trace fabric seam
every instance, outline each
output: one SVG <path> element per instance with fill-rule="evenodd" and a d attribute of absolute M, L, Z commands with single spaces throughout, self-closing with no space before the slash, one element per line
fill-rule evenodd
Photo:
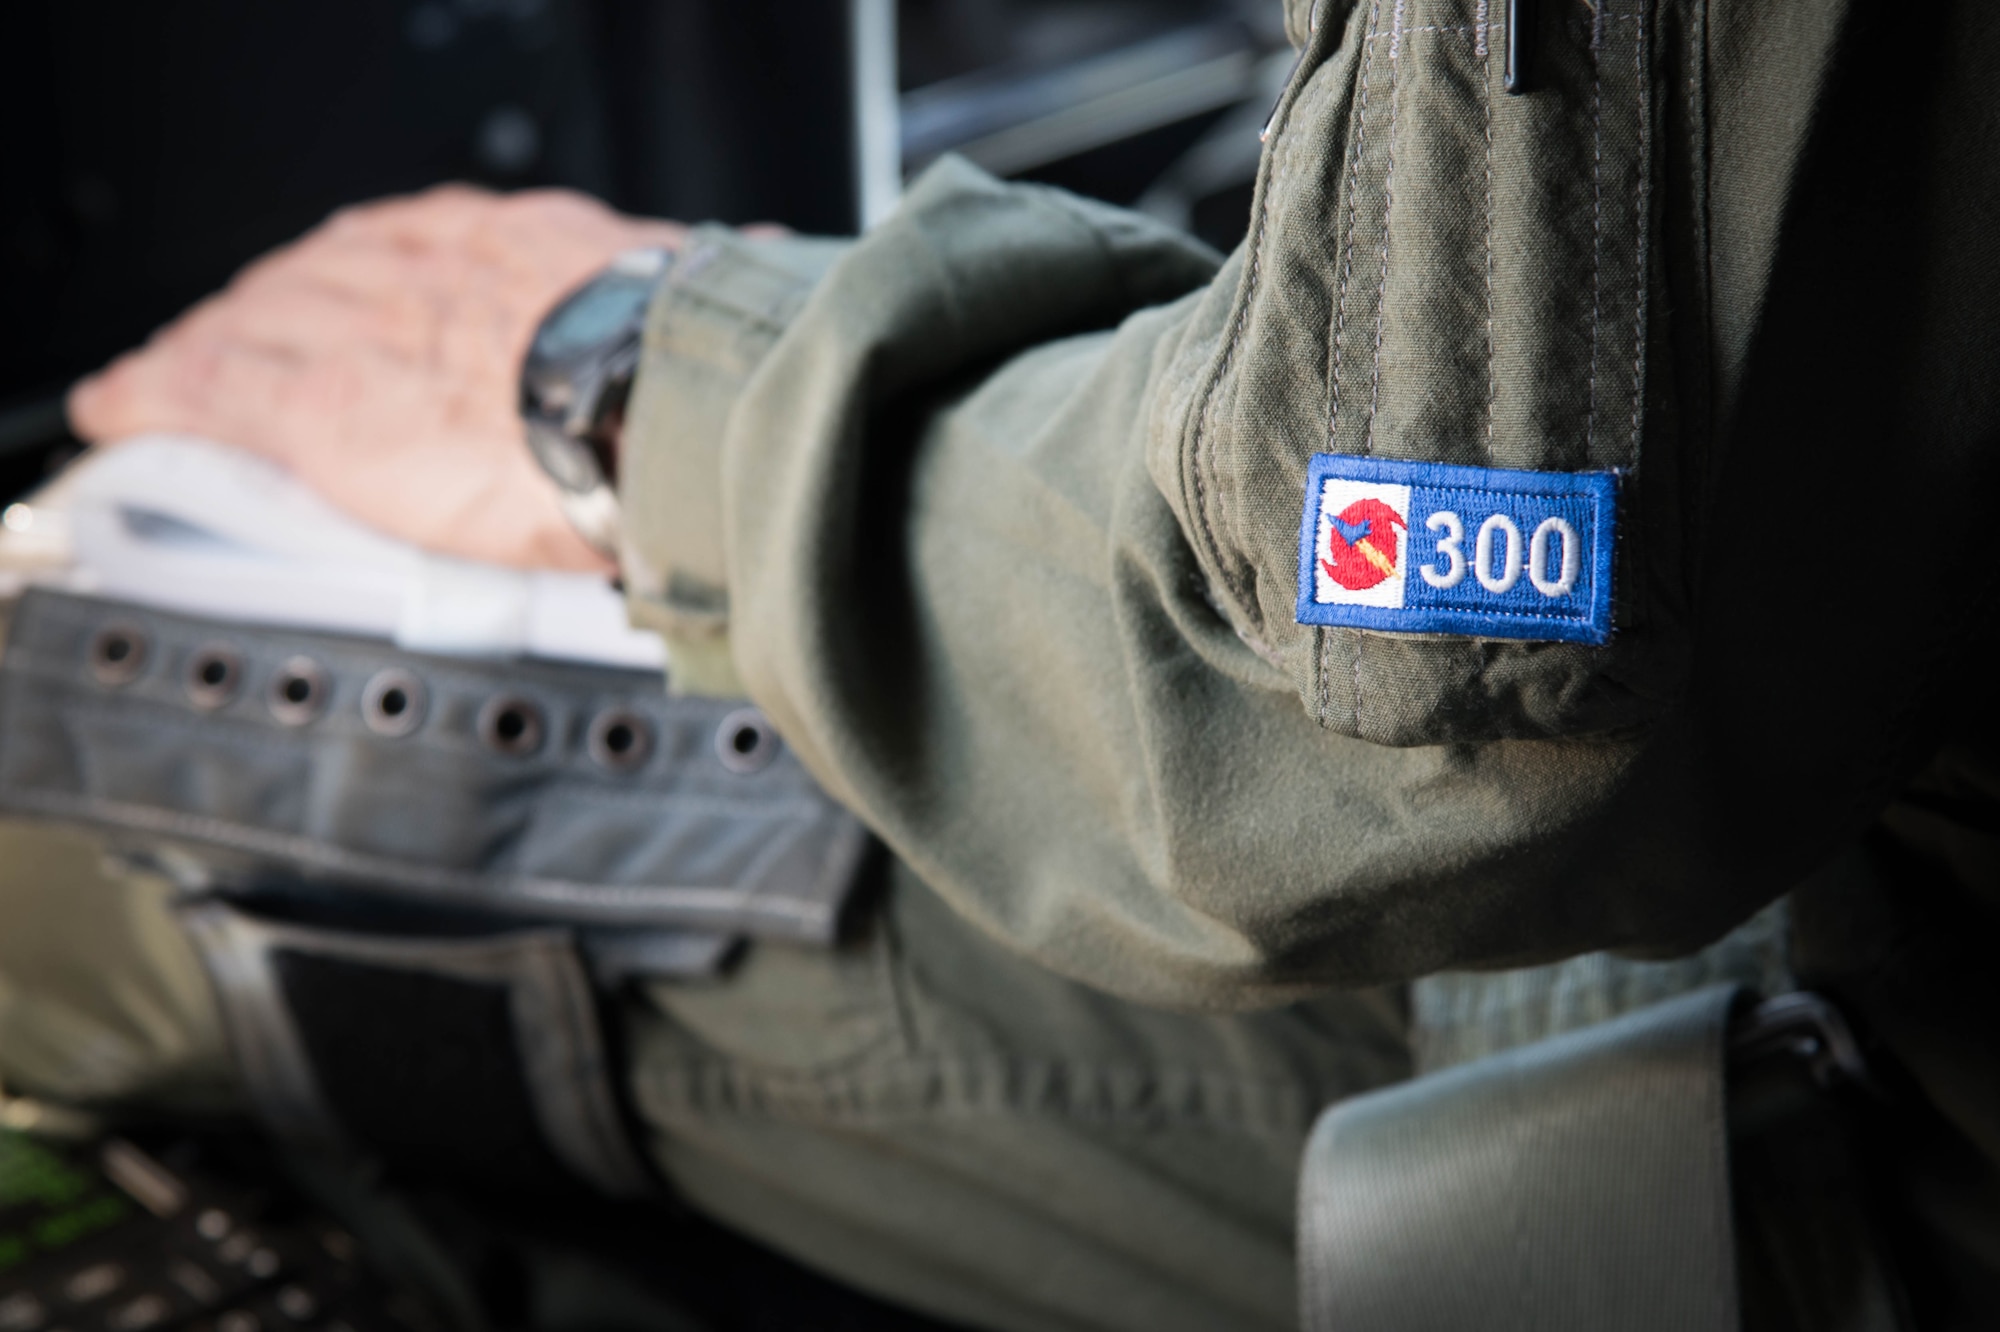
<path fill-rule="evenodd" d="M 1337 446 L 1340 403 L 1340 380 L 1344 356 L 1344 333 L 1347 296 L 1350 289 L 1354 240 L 1359 214 L 1360 167 L 1365 145 L 1369 80 L 1372 74 L 1375 40 L 1379 34 L 1381 0 L 1372 0 L 1368 31 L 1363 40 L 1365 52 L 1357 79 L 1355 135 L 1347 183 L 1347 222 L 1342 239 L 1342 262 L 1337 284 L 1332 339 L 1327 434 L 1329 452 Z M 1323 626 L 1315 630 L 1319 637 L 1316 661 L 1319 678 L 1319 722 L 1324 727 L 1331 727 L 1330 663 L 1328 659 L 1334 635 Z M 1355 680 L 1358 689 L 1358 661 Z"/>
<path fill-rule="evenodd" d="M 1595 459 L 1595 427 L 1597 418 L 1602 312 L 1601 294 L 1602 276 L 1602 64 L 1605 10 L 1610 0 L 1600 0 L 1593 8 L 1593 24 L 1591 34 L 1593 158 L 1592 169 L 1592 313 L 1585 456 L 1586 463 Z"/>
<path fill-rule="evenodd" d="M 1644 6 L 1647 0 L 1640 0 L 1635 19 L 1634 45 L 1635 97 L 1637 105 L 1639 181 L 1635 196 L 1634 275 L 1635 293 L 1631 435 L 1626 466 L 1636 466 L 1639 455 L 1643 408 L 1643 378 L 1649 282 L 1648 278 L 1651 181 L 1651 102 L 1646 58 L 1647 40 Z"/>
<path fill-rule="evenodd" d="M 1373 456 L 1379 401 L 1380 372 L 1386 317 L 1386 293 L 1393 219 L 1395 158 L 1399 113 L 1401 28 L 1407 0 L 1395 0 L 1392 16 L 1392 35 L 1389 57 L 1389 117 L 1383 186 L 1382 220 L 1369 405 L 1362 453 Z M 1366 641 L 1356 636 L 1351 642 L 1352 709 L 1354 730 L 1358 735 L 1363 729 L 1364 689 L 1363 670 Z"/>
<path fill-rule="evenodd" d="M 1244 589 L 1229 567 L 1215 535 L 1215 525 L 1209 511 L 1209 489 L 1204 480 L 1205 468 L 1212 469 L 1213 439 L 1214 418 L 1222 395 L 1222 385 L 1233 369 L 1261 282 L 1262 265 L 1274 200 L 1290 168 L 1291 142 L 1283 137 L 1279 127 L 1279 148 L 1273 152 L 1271 171 L 1259 209 L 1238 305 L 1221 361 L 1206 388 L 1198 411 L 1194 414 L 1195 436 L 1189 459 L 1194 491 L 1194 508 L 1206 549 L 1224 586 L 1231 596 L 1244 601 Z"/>
<path fill-rule="evenodd" d="M 1382 188 L 1383 194 L 1381 233 L 1373 351 L 1371 366 L 1371 391 L 1363 453 L 1372 456 L 1375 443 L 1375 426 L 1379 403 L 1380 368 L 1385 326 L 1386 295 L 1394 201 L 1394 177 L 1400 97 L 1400 28 L 1407 0 L 1395 0 L 1392 16 L 1392 37 L 1389 60 L 1390 70 L 1388 139 Z"/>
<path fill-rule="evenodd" d="M 1494 160 L 1492 75 L 1488 35 L 1489 0 L 1478 0 L 1475 54 L 1481 62 L 1483 101 L 1484 173 L 1484 221 L 1483 230 L 1485 323 L 1487 383 L 1485 434 L 1485 452 L 1489 466 L 1494 461 L 1494 435 L 1497 398 L 1497 374 L 1495 362 L 1493 288 L 1493 172 Z"/>
<path fill-rule="evenodd" d="M 1111 1064 L 1058 1059 L 905 1055 L 882 1061 L 866 1075 L 836 1068 L 789 1070 L 761 1069 L 723 1055 L 678 1060 L 670 1069 L 651 1068 L 637 1078 L 643 1096 L 658 1096 L 677 1109 L 794 1123 L 871 1121 L 886 1124 L 937 1111 L 938 1106 L 903 1108 L 878 1104 L 881 1097 L 901 1095 L 956 1074 L 1004 1089 L 990 1103 L 958 1096 L 940 1096 L 943 1107 L 957 1113 L 1027 1114 L 1103 1124 L 1158 1125 L 1161 1121 L 1247 1131 L 1304 1132 L 1318 1109 L 1315 1097 L 1282 1080 L 1260 1081 L 1202 1069 Z M 1296 1105 L 1269 1113 L 1215 1113 L 1215 1097 L 1200 1098 L 1210 1109 L 1189 1114 L 1158 1098 L 1127 1107 L 1107 1106 L 1103 1099 L 1078 1097 L 1062 1100 L 1022 1096 L 1009 1086 L 1023 1072 L 1045 1073 L 1076 1087 L 1078 1074 L 1094 1078 L 1135 1076 L 1156 1087 L 1165 1082 L 1203 1089 L 1218 1088 L 1267 1105 L 1291 1095 Z M 719 1091 L 735 1103 L 717 1107 L 699 1091 L 722 1081 Z"/>
<path fill-rule="evenodd" d="M 1340 386 L 1344 355 L 1344 332 L 1346 305 L 1351 278 L 1354 235 L 1358 222 L 1360 166 L 1365 146 L 1369 81 L 1372 74 L 1374 42 L 1378 29 L 1381 0 L 1374 0 L 1370 13 L 1370 27 L 1365 42 L 1367 49 L 1357 81 L 1355 136 L 1347 183 L 1347 225 L 1344 231 L 1342 264 L 1337 283 L 1332 342 L 1332 364 L 1329 376 L 1328 439 L 1330 452 L 1337 441 L 1340 404 Z"/>

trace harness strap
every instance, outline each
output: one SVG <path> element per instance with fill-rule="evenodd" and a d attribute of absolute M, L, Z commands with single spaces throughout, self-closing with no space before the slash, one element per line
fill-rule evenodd
<path fill-rule="evenodd" d="M 579 1182 L 611 1196 L 643 1196 L 654 1187 L 625 1124 L 592 986 L 570 930 L 542 927 L 467 938 L 386 938 L 258 918 L 226 902 L 212 899 L 184 906 L 181 917 L 213 980 L 246 1095 L 265 1123 L 288 1141 L 359 1147 L 427 1175 L 474 1181 L 489 1187 L 553 1194 Z"/>
<path fill-rule="evenodd" d="M 1600 1332 L 1733 1332 L 1739 1324 L 1724 1097 L 1726 1027 L 1738 989 L 1722 984 L 1606 1022 L 1342 1102 L 1321 1115 L 1307 1148 L 1299 1203 L 1303 1323 L 1308 1332 Z"/>

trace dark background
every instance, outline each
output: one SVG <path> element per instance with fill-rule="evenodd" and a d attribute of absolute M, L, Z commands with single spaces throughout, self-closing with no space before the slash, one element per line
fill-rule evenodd
<path fill-rule="evenodd" d="M 247 259 L 304 231 L 342 204 L 458 179 L 503 188 L 558 184 L 590 192 L 627 211 L 693 220 L 774 220 L 811 233 L 850 233 L 859 225 L 848 0 L 83 0 L 42 0 L 10 6 L 0 33 L 0 495 L 17 494 L 74 447 L 61 426 L 63 388 L 218 287 Z M 1167 215 L 1226 249 L 1241 236 L 1255 151 L 1239 149 L 1282 45 L 1277 0 L 899 0 L 894 66 L 902 105 L 902 163 L 913 172 L 941 151 L 963 151 L 1002 174 L 1043 179 L 1120 203 L 1136 202 L 1233 116 L 1231 163 L 1218 182 L 1212 169 Z M 1092 123 L 1093 99 L 1143 84 L 1150 101 L 1142 114 Z"/>

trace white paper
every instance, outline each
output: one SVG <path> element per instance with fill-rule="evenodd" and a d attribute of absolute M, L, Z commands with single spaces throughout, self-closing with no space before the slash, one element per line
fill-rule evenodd
<path fill-rule="evenodd" d="M 519 570 L 433 554 L 378 533 L 335 509 L 277 465 L 248 453 L 192 438 L 153 434 L 92 452 L 0 523 L 0 581 L 45 583 L 105 597 L 208 617 L 391 639 L 408 650 L 473 656 L 533 656 L 648 669 L 664 667 L 664 647 L 656 635 L 629 627 L 621 598 L 605 579 L 596 575 Z"/>

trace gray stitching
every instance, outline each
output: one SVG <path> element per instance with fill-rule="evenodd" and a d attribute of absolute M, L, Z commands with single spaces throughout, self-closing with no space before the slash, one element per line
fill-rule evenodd
<path fill-rule="evenodd" d="M 1352 724 L 1357 738 L 1361 735 L 1362 727 L 1363 686 L 1362 681 L 1362 653 L 1363 641 L 1358 633 L 1351 636 L 1351 676 L 1353 693 L 1352 704 Z"/>
<path fill-rule="evenodd" d="M 1482 26 L 1493 31 L 1505 31 L 1505 22 L 1488 22 L 1482 19 L 1466 25 L 1440 25 L 1406 26 L 1401 30 L 1404 35 L 1423 34 L 1471 35 L 1483 42 Z M 1373 41 L 1386 37 L 1394 38 L 1394 33 L 1375 32 L 1364 40 Z M 1399 49 L 1400 43 L 1392 40 L 1392 47 Z"/>
<path fill-rule="evenodd" d="M 683 922 L 692 914 L 698 923 L 739 921 L 748 916 L 775 917 L 812 932 L 826 926 L 834 912 L 829 904 L 761 894 L 746 888 L 594 885 L 530 875 L 498 872 L 489 874 L 414 863 L 391 856 L 348 849 L 305 835 L 247 825 L 228 818 L 187 813 L 78 793 L 10 787 L 0 790 L 0 807 L 24 813 L 105 824 L 269 857 L 368 880 L 389 888 L 449 898 L 473 898 L 501 910 L 519 909 L 523 902 L 556 902 L 585 909 L 643 915 L 663 923 Z"/>
<path fill-rule="evenodd" d="M 1386 308 L 1386 284 L 1389 262 L 1390 227 L 1393 209 L 1395 152 L 1399 102 L 1397 94 L 1399 83 L 1399 69 L 1396 58 L 1397 43 L 1391 42 L 1390 115 L 1383 185 L 1383 214 L 1373 355 L 1371 370 L 1371 394 L 1364 446 L 1364 453 L 1373 453 L 1375 423 L 1379 405 L 1380 368 Z M 1392 27 L 1400 27 L 1406 0 L 1396 0 L 1392 16 Z"/>
<path fill-rule="evenodd" d="M 1376 301 L 1374 351 L 1371 372 L 1371 394 L 1364 452 L 1373 453 L 1374 430 L 1379 400 L 1380 363 L 1383 334 L 1391 216 L 1393 207 L 1393 179 L 1398 111 L 1399 63 L 1400 38 L 1398 34 L 1391 41 L 1390 109 L 1383 189 L 1383 211 L 1380 268 Z M 1352 639 L 1353 727 L 1358 736 L 1362 728 L 1363 689 L 1361 675 L 1361 657 L 1365 641 L 1357 635 Z M 1392 33 L 1400 34 L 1406 0 L 1396 0 L 1392 16 Z"/>
<path fill-rule="evenodd" d="M 1212 455 L 1213 443 L 1211 426 L 1219 400 L 1221 386 L 1234 365 L 1261 279 L 1262 263 L 1272 205 L 1291 166 L 1290 144 L 1283 137 L 1282 124 L 1273 131 L 1281 137 L 1273 151 L 1273 169 L 1256 218 L 1242 300 L 1235 317 L 1223 358 L 1210 382 L 1196 419 L 1196 433 L 1191 458 L 1195 495 L 1195 512 L 1217 572 L 1230 592 L 1241 599 L 1245 591 L 1225 563 L 1208 510 L 1208 492 L 1203 481 L 1203 454 Z"/>
<path fill-rule="evenodd" d="M 1493 95 L 1490 62 L 1482 66 L 1485 101 L 1484 105 L 1485 179 L 1483 240 L 1484 246 L 1485 324 L 1488 386 L 1485 439 L 1488 462 L 1492 464 L 1497 388 L 1497 376 L 1495 364 L 1493 299 Z M 1486 62 L 1489 52 L 1486 33 L 1489 0 L 1478 0 L 1477 18 L 1480 31 L 1475 49 L 1476 55 Z"/>
<path fill-rule="evenodd" d="M 1634 64 L 1639 123 L 1639 181 L 1635 196 L 1635 304 L 1631 440 L 1627 465 L 1635 465 L 1638 456 L 1643 406 L 1642 387 L 1645 344 L 1645 322 L 1649 289 L 1647 269 L 1647 245 L 1651 176 L 1649 161 L 1650 143 L 1650 98 L 1645 60 L 1646 34 L 1643 9 L 1633 16 L 1638 22 L 1634 35 L 1635 51 Z"/>
<path fill-rule="evenodd" d="M 1425 34 L 1470 35 L 1483 41 L 1487 34 L 1505 32 L 1505 21 L 1480 17 L 1487 12 L 1487 4 L 1481 3 L 1473 23 L 1456 25 L 1436 24 L 1403 27 L 1403 35 Z M 1634 15 L 1607 15 L 1604 22 L 1638 21 Z M 1374 41 L 1390 37 L 1393 33 L 1376 31 L 1365 37 L 1363 41 Z M 1476 54 L 1485 55 L 1489 52 L 1476 48 Z"/>
<path fill-rule="evenodd" d="M 1585 462 L 1595 459 L 1594 433 L 1598 399 L 1598 373 L 1602 315 L 1601 292 L 1602 246 L 1602 143 L 1601 88 L 1603 23 L 1606 0 L 1600 0 L 1595 7 L 1590 47 L 1593 67 L 1592 103 L 1593 141 L 1593 248 L 1592 271 L 1592 318 Z"/>
<path fill-rule="evenodd" d="M 654 1060 L 639 1081 L 646 1102 L 706 1114 L 726 1105 L 731 1111 L 790 1120 L 817 1118 L 846 1123 L 898 1122 L 913 1104 L 963 1106 L 991 1102 L 1099 1125 L 1117 1123 L 1156 1125 L 1162 1120 L 1257 1132 L 1305 1128 L 1327 1098 L 1286 1084 L 1186 1066 L 976 1056 L 898 1055 L 873 1061 L 873 1076 L 864 1081 L 846 1070 L 771 1068 L 711 1056 L 681 1059 L 665 1066 Z"/>
<path fill-rule="evenodd" d="M 1475 32 L 1475 54 L 1483 60 L 1488 56 L 1489 0 L 1478 0 L 1476 11 L 1474 28 Z"/>
<path fill-rule="evenodd" d="M 1476 39 L 1475 53 L 1484 56 L 1488 54 L 1487 39 L 1492 33 L 1504 33 L 1506 26 L 1505 21 L 1494 21 L 1484 17 L 1488 5 L 1482 0 L 1475 20 L 1472 24 L 1406 26 L 1401 30 L 1403 35 L 1427 34 L 1450 35 L 1472 35 Z M 1612 23 L 1640 20 L 1634 15 L 1606 15 L 1603 22 Z M 1366 43 L 1392 37 L 1392 33 L 1376 31 L 1363 38 Z"/>
<path fill-rule="evenodd" d="M 1316 637 L 1317 650 L 1315 655 L 1318 675 L 1318 707 L 1316 721 L 1323 727 L 1327 726 L 1330 701 L 1329 669 L 1327 659 L 1330 635 L 1325 627 L 1318 627 L 1313 630 Z"/>
<path fill-rule="evenodd" d="M 1340 378 L 1343 360 L 1344 319 L 1351 275 L 1354 233 L 1358 224 L 1359 174 L 1365 138 L 1368 89 L 1373 60 L 1373 39 L 1377 32 L 1381 0 L 1373 0 L 1369 22 L 1368 51 L 1360 72 L 1354 144 L 1348 182 L 1348 221 L 1344 238 L 1342 267 L 1338 283 L 1334 325 L 1328 418 L 1328 441 L 1330 446 L 1335 442 L 1340 401 Z"/>
<path fill-rule="evenodd" d="M 1204 484 L 1203 454 L 1212 446 L 1212 425 L 1220 395 L 1221 384 L 1232 368 L 1246 324 L 1260 274 L 1262 251 L 1270 200 L 1281 173 L 1274 167 L 1271 189 L 1259 214 L 1242 304 L 1237 312 L 1222 362 L 1209 386 L 1196 420 L 1197 432 L 1191 460 L 1195 493 L 1195 513 L 1218 573 L 1233 594 L 1241 594 L 1233 576 L 1227 567 L 1215 537 L 1213 524 L 1208 511 L 1208 491 Z"/>

